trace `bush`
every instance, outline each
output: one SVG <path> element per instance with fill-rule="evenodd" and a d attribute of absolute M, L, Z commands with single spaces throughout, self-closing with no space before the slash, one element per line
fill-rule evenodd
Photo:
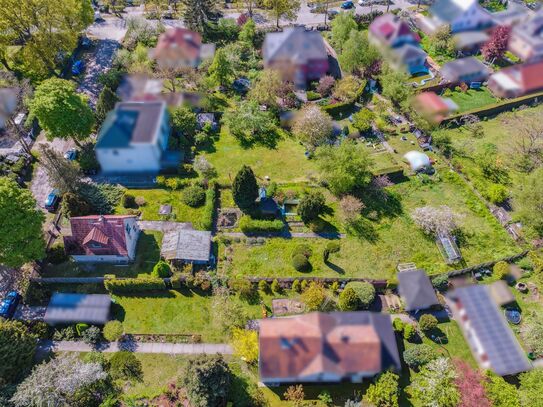
<path fill-rule="evenodd" d="M 491 202 L 495 204 L 499 204 L 506 200 L 509 196 L 509 192 L 507 188 L 500 184 L 491 184 L 486 190 L 485 197 Z"/>
<path fill-rule="evenodd" d="M 239 224 L 240 229 L 245 233 L 279 233 L 283 231 L 284 225 L 281 220 L 263 220 L 253 219 L 249 216 L 245 215 L 240 219 Z"/>
<path fill-rule="evenodd" d="M 114 279 L 109 279 L 104 281 L 104 285 L 107 290 L 111 293 L 115 294 L 120 293 L 127 293 L 148 291 L 161 290 L 165 289 L 166 287 L 163 279 L 156 278 L 152 277 L 145 277 L 147 278 L 142 278 Z"/>
<path fill-rule="evenodd" d="M 317 100 L 322 98 L 322 95 L 317 92 L 311 91 L 307 91 L 306 93 L 308 102 L 309 101 L 312 101 Z"/>
<path fill-rule="evenodd" d="M 498 261 L 493 267 L 493 272 L 497 278 L 502 279 L 502 280 L 506 278 L 509 273 L 510 268 L 508 263 L 504 261 Z"/>
<path fill-rule="evenodd" d="M 292 264 L 295 269 L 300 272 L 306 272 L 311 270 L 312 266 L 307 257 L 301 254 L 298 254 L 293 257 L 292 258 Z"/>
<path fill-rule="evenodd" d="M 142 196 L 138 196 L 135 198 L 135 202 L 138 207 L 144 206 L 146 202 L 145 198 Z"/>
<path fill-rule="evenodd" d="M 142 376 L 142 368 L 141 363 L 132 352 L 125 351 L 121 351 L 113 354 L 109 361 L 110 365 L 109 371 L 112 378 L 116 379 L 133 380 L 140 380 Z"/>
<path fill-rule="evenodd" d="M 360 307 L 363 309 L 368 309 L 374 301 L 376 293 L 373 285 L 367 282 L 351 282 L 346 285 L 346 288 L 349 287 L 353 289 L 359 298 L 360 302 Z"/>
<path fill-rule="evenodd" d="M 197 185 L 188 187 L 183 190 L 182 199 L 185 204 L 191 207 L 197 207 L 202 206 L 205 202 L 206 194 L 203 188 Z"/>
<path fill-rule="evenodd" d="M 199 225 L 200 229 L 205 230 L 211 230 L 212 228 L 215 212 L 216 201 L 217 193 L 217 184 L 211 182 L 206 193 L 206 201 L 204 209 L 199 221 Z"/>
<path fill-rule="evenodd" d="M 170 266 L 167 262 L 161 260 L 161 261 L 157 262 L 153 268 L 152 275 L 153 277 L 160 278 L 166 278 L 170 276 L 171 274 L 171 270 Z"/>
<path fill-rule="evenodd" d="M 403 356 L 405 362 L 409 367 L 413 369 L 417 369 L 431 361 L 437 358 L 439 355 L 430 345 L 426 344 L 422 344 L 416 345 L 410 347 L 404 351 Z"/>
<path fill-rule="evenodd" d="M 319 217 L 324 211 L 326 206 L 325 201 L 324 195 L 319 191 L 314 192 L 306 193 L 302 198 L 297 208 L 297 212 L 300 217 L 305 224 L 307 224 L 319 218 Z"/>
<path fill-rule="evenodd" d="M 124 332 L 123 326 L 121 322 L 117 320 L 113 320 L 106 323 L 103 329 L 103 334 L 104 338 L 108 341 L 118 341 L 122 336 Z"/>
<path fill-rule="evenodd" d="M 323 261 L 326 263 L 328 260 L 331 253 L 335 253 L 340 251 L 340 246 L 339 242 L 333 241 L 329 241 L 323 251 Z"/>
<path fill-rule="evenodd" d="M 403 333 L 405 327 L 405 323 L 399 318 L 395 318 L 393 321 L 393 328 L 395 332 L 399 333 Z"/>
<path fill-rule="evenodd" d="M 243 278 L 232 278 L 228 281 L 228 285 L 230 289 L 239 294 L 241 298 L 245 299 L 249 299 L 254 294 L 253 290 L 253 286 L 250 280 Z"/>
<path fill-rule="evenodd" d="M 303 292 L 301 296 L 301 299 L 305 304 L 308 311 L 314 311 L 319 310 L 326 299 L 327 296 L 326 291 L 322 285 L 313 281 Z M 302 287 L 305 282 L 307 286 L 307 282 L 305 279 L 302 283 Z"/>
<path fill-rule="evenodd" d="M 418 323 L 421 330 L 426 333 L 431 331 L 437 328 L 438 322 L 435 316 L 434 316 L 430 314 L 425 314 L 420 317 L 420 318 Z"/>
<path fill-rule="evenodd" d="M 100 329 L 96 326 L 90 326 L 88 329 L 84 330 L 81 334 L 81 336 L 84 342 L 91 345 L 95 345 L 100 342 L 100 341 L 102 337 Z"/>
<path fill-rule="evenodd" d="M 291 255 L 293 259 L 294 257 L 299 255 L 303 256 L 307 258 L 311 257 L 312 253 L 312 248 L 307 244 L 298 244 L 294 249 Z"/>
<path fill-rule="evenodd" d="M 448 287 L 448 274 L 446 273 L 442 273 L 432 278 L 432 284 L 434 288 L 441 292 L 446 290 Z"/>
<path fill-rule="evenodd" d="M 68 192 L 62 196 L 61 207 L 61 211 L 64 216 L 68 217 L 85 216 L 93 213 L 93 211 L 90 205 L 83 199 L 79 195 L 72 193 Z"/>
<path fill-rule="evenodd" d="M 301 285 L 299 280 L 297 279 L 293 281 L 291 288 L 294 291 L 300 293 L 301 291 Z"/>
<path fill-rule="evenodd" d="M 333 294 L 337 294 L 337 293 L 339 289 L 339 283 L 336 281 L 335 281 L 330 285 L 330 289 Z"/>
<path fill-rule="evenodd" d="M 47 261 L 53 264 L 59 264 L 64 262 L 68 260 L 68 255 L 66 255 L 64 245 L 63 243 L 58 242 L 53 245 L 50 249 L 47 254 Z"/>
<path fill-rule="evenodd" d="M 411 342 L 412 341 L 417 337 L 417 333 L 413 325 L 411 324 L 405 324 L 403 331 L 403 335 L 404 339 Z"/>
<path fill-rule="evenodd" d="M 277 279 L 274 279 L 271 285 L 271 288 L 274 293 L 280 293 L 282 290 L 280 285 Z"/>
<path fill-rule="evenodd" d="M 269 293 L 270 291 L 270 286 L 266 280 L 260 280 L 258 284 L 258 290 L 264 293 Z"/>
<path fill-rule="evenodd" d="M 135 198 L 132 194 L 126 193 L 125 193 L 122 198 L 122 204 L 124 208 L 135 208 L 136 204 L 135 202 Z"/>
<path fill-rule="evenodd" d="M 340 293 L 339 298 L 338 305 L 340 310 L 345 311 L 353 311 L 358 308 L 360 304 L 360 300 L 356 292 L 351 287 L 347 287 Z"/>

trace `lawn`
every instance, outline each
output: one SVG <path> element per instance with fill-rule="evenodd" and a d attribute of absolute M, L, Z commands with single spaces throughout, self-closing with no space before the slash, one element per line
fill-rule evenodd
<path fill-rule="evenodd" d="M 395 275 L 398 263 L 413 262 L 430 273 L 436 273 L 501 258 L 519 252 L 519 248 L 491 215 L 485 206 L 468 190 L 463 182 L 453 175 L 448 175 L 443 168 L 441 180 L 425 183 L 415 177 L 389 188 L 390 194 L 387 202 L 366 202 L 365 216 L 376 220 L 365 220 L 361 225 L 357 236 L 341 239 L 341 251 L 331 255 L 328 265 L 324 263 L 322 255 L 326 239 L 292 239 L 270 238 L 263 244 L 250 245 L 244 242 L 231 242 L 232 263 L 228 265 L 224 262 L 225 245 L 220 243 L 219 254 L 219 264 L 232 274 L 289 277 L 298 276 L 361 277 L 387 280 Z M 460 249 L 464 257 L 464 262 L 451 267 L 445 264 L 433 239 L 423 234 L 413 222 L 409 214 L 413 209 L 428 205 L 434 206 L 447 205 L 461 216 L 459 222 L 462 233 L 458 235 Z M 314 269 L 307 273 L 298 272 L 291 266 L 291 254 L 298 243 L 308 243 L 314 251 L 310 259 Z"/>
<path fill-rule="evenodd" d="M 126 192 L 136 197 L 143 197 L 146 203 L 138 209 L 142 212 L 142 220 L 165 220 L 164 216 L 158 213 L 161 205 L 168 204 L 172 206 L 172 214 L 176 217 L 172 220 L 179 222 L 191 222 L 198 229 L 200 219 L 204 211 L 204 205 L 197 208 L 193 208 L 187 205 L 182 202 L 182 190 L 171 190 L 160 188 L 154 189 L 131 189 Z M 115 210 L 116 214 L 125 214 L 129 211 L 119 203 Z"/>
<path fill-rule="evenodd" d="M 305 148 L 293 139 L 285 136 L 280 140 L 275 148 L 270 148 L 262 146 L 255 146 L 248 148 L 243 148 L 235 138 L 223 129 L 215 145 L 207 152 L 202 152 L 215 167 L 218 173 L 219 182 L 228 184 L 232 182 L 238 170 L 245 164 L 251 166 L 257 177 L 262 181 L 266 175 L 270 177 L 272 181 L 279 182 L 306 181 L 308 176 L 316 174 L 315 163 L 304 156 Z"/>
<path fill-rule="evenodd" d="M 94 264 L 81 264 L 70 260 L 61 264 L 48 266 L 43 274 L 44 277 L 89 277 L 102 276 L 106 274 L 113 274 L 119 277 L 136 277 L 139 275 L 148 275 L 152 272 L 152 268 L 160 258 L 160 249 L 162 238 L 162 233 L 157 231 L 142 231 L 139 237 L 136 250 L 136 258 L 134 263 L 128 265 Z"/>
<path fill-rule="evenodd" d="M 458 105 L 459 109 L 456 113 L 460 113 L 468 111 L 497 103 L 498 101 L 486 87 L 484 87 L 478 90 L 474 89 L 469 89 L 465 92 L 459 91 L 454 91 L 450 94 L 444 94 L 444 97 L 449 97 Z"/>

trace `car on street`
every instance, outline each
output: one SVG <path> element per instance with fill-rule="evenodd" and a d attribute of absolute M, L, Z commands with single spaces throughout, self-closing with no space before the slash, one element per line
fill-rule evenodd
<path fill-rule="evenodd" d="M 12 318 L 19 303 L 21 296 L 15 291 L 10 291 L 6 296 L 0 303 L 0 316 L 7 319 Z"/>
<path fill-rule="evenodd" d="M 340 7 L 343 9 L 351 9 L 355 7 L 353 1 L 350 1 L 350 0 L 342 3 Z"/>
<path fill-rule="evenodd" d="M 339 13 L 339 11 L 337 10 L 329 10 L 328 13 L 328 19 L 331 20 L 335 18 Z"/>
<path fill-rule="evenodd" d="M 73 161 L 76 159 L 77 155 L 77 150 L 75 149 L 69 149 L 64 153 L 63 157 L 69 161 Z"/>
<path fill-rule="evenodd" d="M 50 212 L 54 212 L 58 207 L 60 200 L 60 191 L 57 189 L 53 189 L 47 196 L 45 200 L 44 205 L 45 209 Z"/>

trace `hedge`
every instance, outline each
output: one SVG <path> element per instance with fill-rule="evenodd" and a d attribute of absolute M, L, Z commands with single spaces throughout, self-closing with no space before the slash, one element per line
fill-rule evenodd
<path fill-rule="evenodd" d="M 240 229 L 245 233 L 279 233 L 283 230 L 284 226 L 283 222 L 280 220 L 263 220 L 253 219 L 249 216 L 245 215 L 240 219 L 239 224 Z"/>
<path fill-rule="evenodd" d="M 211 230 L 213 226 L 214 219 L 216 206 L 217 194 L 218 185 L 215 183 L 210 183 L 210 184 L 206 193 L 205 206 L 203 212 L 199 221 L 199 229 L 204 230 Z"/>
<path fill-rule="evenodd" d="M 158 290 L 162 290 L 166 288 L 164 280 L 159 278 L 148 277 L 146 278 L 137 278 L 115 279 L 108 279 L 104 281 L 104 285 L 107 290 L 111 293 L 126 293 L 148 291 Z"/>

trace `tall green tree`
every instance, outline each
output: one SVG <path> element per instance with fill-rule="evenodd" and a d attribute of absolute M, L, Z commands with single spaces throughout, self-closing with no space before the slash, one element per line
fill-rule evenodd
<path fill-rule="evenodd" d="M 366 32 L 355 30 L 351 30 L 348 39 L 342 46 L 342 51 L 339 57 L 339 60 L 342 70 L 349 73 L 360 72 L 374 64 L 379 58 L 379 51 L 369 43 L 368 37 Z"/>
<path fill-rule="evenodd" d="M 519 391 L 521 404 L 523 407 L 534 406 L 543 406 L 543 369 L 537 368 L 527 372 L 523 373 L 519 376 L 520 380 L 520 386 Z"/>
<path fill-rule="evenodd" d="M 231 382 L 231 373 L 228 366 L 221 355 L 203 355 L 189 360 L 180 373 L 179 386 L 185 388 L 191 405 L 196 407 L 217 406 L 225 405 Z"/>
<path fill-rule="evenodd" d="M 348 140 L 344 140 L 339 147 L 325 146 L 318 148 L 316 155 L 317 162 L 322 178 L 327 184 L 332 193 L 339 196 L 351 193 L 368 185 L 372 177 L 371 172 L 372 160 L 363 145 Z"/>
<path fill-rule="evenodd" d="M 271 147 L 275 146 L 277 139 L 277 127 L 275 118 L 270 112 L 260 110 L 259 106 L 256 102 L 250 101 L 242 101 L 238 106 L 226 112 L 223 117 L 223 122 L 228 128 L 231 134 L 244 146 L 249 146 L 255 144 L 259 144 Z"/>
<path fill-rule="evenodd" d="M 183 7 L 182 17 L 186 27 L 203 35 L 207 31 L 209 22 L 215 17 L 217 12 L 215 5 L 216 3 L 212 0 L 181 0 L 180 2 Z"/>
<path fill-rule="evenodd" d="M 106 86 L 101 91 L 97 101 L 96 108 L 96 120 L 98 124 L 101 124 L 104 120 L 109 112 L 114 109 L 115 105 L 120 99 L 110 88 Z"/>
<path fill-rule="evenodd" d="M 1 320 L 0 324 L 0 378 L 3 383 L 12 383 L 25 374 L 27 370 L 31 367 L 37 344 L 37 340 L 36 336 L 29 332 L 28 328 L 22 323 L 18 321 Z"/>
<path fill-rule="evenodd" d="M 254 46 L 254 41 L 256 34 L 256 25 L 253 19 L 249 18 L 242 27 L 239 33 L 238 40 L 250 47 Z"/>
<path fill-rule="evenodd" d="M 226 86 L 230 85 L 230 84 L 233 79 L 235 74 L 232 65 L 225 52 L 223 48 L 216 51 L 213 61 L 208 70 L 208 73 L 212 81 L 217 85 Z"/>
<path fill-rule="evenodd" d="M 298 139 L 302 143 L 309 149 L 313 150 L 317 147 L 326 143 L 331 137 L 333 129 L 333 125 L 332 118 L 326 113 L 321 110 L 317 105 L 311 104 L 307 104 L 299 111 L 293 122 L 292 128 L 292 132 Z"/>
<path fill-rule="evenodd" d="M 90 0 L 35 0 L 22 2 L 14 0 L 0 0 L 0 43 L 6 46 L 15 45 L 19 47 L 14 57 L 15 65 L 10 64 L 6 58 L 0 58 L 0 62 L 8 69 L 20 71 L 26 76 L 34 80 L 40 80 L 57 73 L 55 70 L 62 57 L 68 55 L 76 47 L 79 34 L 93 21 L 93 11 Z"/>
<path fill-rule="evenodd" d="M 258 196 L 258 186 L 255 175 L 251 168 L 251 167 L 244 165 L 237 173 L 232 186 L 233 199 L 237 206 L 244 212 L 250 212 L 255 206 L 255 201 Z"/>
<path fill-rule="evenodd" d="M 193 139 L 198 127 L 198 123 L 196 114 L 187 106 L 179 106 L 171 111 L 171 121 L 173 130 L 180 136 L 184 137 L 193 142 Z"/>
<path fill-rule="evenodd" d="M 502 377 L 495 374 L 490 371 L 486 371 L 486 379 L 483 383 L 486 393 L 486 395 L 493 407 L 521 407 L 519 395 L 515 386 L 506 382 Z"/>
<path fill-rule="evenodd" d="M 409 393 L 420 401 L 421 405 L 427 407 L 439 406 L 442 407 L 457 407 L 460 401 L 460 395 L 454 384 L 454 381 L 457 375 L 452 364 L 449 359 L 442 357 L 427 363 L 419 374 L 415 376 L 411 384 L 408 388 Z"/>
<path fill-rule="evenodd" d="M 408 106 L 407 103 L 414 92 L 412 86 L 405 86 L 409 79 L 406 73 L 394 70 L 386 66 L 382 71 L 382 73 L 379 77 L 379 81 L 382 86 L 382 95 L 392 101 L 394 105 L 403 109 L 408 110 Z"/>
<path fill-rule="evenodd" d="M 43 213 L 36 208 L 36 202 L 29 191 L 21 188 L 13 181 L 5 177 L 0 177 L 0 219 L 3 219 L 0 223 L 0 263 L 12 267 L 19 267 L 27 262 L 43 258 L 45 254 L 45 244 L 42 233 L 42 225 L 45 219 Z"/>
<path fill-rule="evenodd" d="M 324 195 L 319 191 L 309 191 L 308 193 L 304 194 L 297 208 L 297 212 L 301 218 L 304 223 L 309 223 L 319 218 L 319 217 L 324 211 L 326 207 Z"/>
<path fill-rule="evenodd" d="M 391 372 L 386 372 L 381 374 L 375 383 L 370 385 L 366 393 L 365 398 L 373 405 L 377 407 L 398 407 L 399 388 L 398 384 L 399 376 Z"/>
<path fill-rule="evenodd" d="M 56 78 L 52 78 L 43 82 L 37 87 L 33 99 L 29 102 L 30 113 L 37 118 L 41 127 L 46 131 L 48 138 L 72 138 L 76 144 L 80 145 L 79 141 L 86 139 L 90 134 L 94 126 L 95 122 L 93 111 L 88 104 L 86 96 L 77 93 L 74 83 L 66 80 Z"/>
<path fill-rule="evenodd" d="M 276 20 L 276 25 L 279 29 L 279 20 L 282 18 L 292 21 L 296 20 L 299 9 L 301 4 L 299 0 L 263 0 L 263 4 L 269 11 L 270 16 Z"/>
<path fill-rule="evenodd" d="M 343 46 L 349 38 L 351 31 L 356 30 L 358 26 L 354 18 L 353 13 L 341 13 L 335 17 L 331 24 L 331 40 L 334 47 L 338 52 L 342 52 Z"/>
<path fill-rule="evenodd" d="M 40 162 L 44 168 L 49 178 L 49 182 L 63 194 L 68 192 L 77 193 L 81 184 L 81 174 L 79 170 L 79 166 L 74 162 L 66 160 L 62 155 L 47 144 L 40 144 L 39 146 Z"/>

